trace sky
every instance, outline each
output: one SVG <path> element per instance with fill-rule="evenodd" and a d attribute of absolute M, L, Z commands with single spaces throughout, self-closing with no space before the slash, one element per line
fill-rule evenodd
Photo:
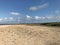
<path fill-rule="evenodd" d="M 0 0 L 0 24 L 5 23 L 37 23 L 44 22 L 42 23 L 47 22 L 60 22 L 60 0 Z"/>

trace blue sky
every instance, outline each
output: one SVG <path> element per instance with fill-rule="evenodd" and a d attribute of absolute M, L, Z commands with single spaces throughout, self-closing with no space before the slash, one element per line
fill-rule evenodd
<path fill-rule="evenodd" d="M 59 18 L 60 20 L 60 0 L 0 0 L 0 23 L 20 23 L 18 22 L 22 23 L 27 21 L 28 22 L 55 22 L 58 21 L 56 22 L 60 21 Z"/>

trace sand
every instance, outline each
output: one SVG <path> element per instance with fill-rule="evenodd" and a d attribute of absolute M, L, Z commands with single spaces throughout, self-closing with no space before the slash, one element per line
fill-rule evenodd
<path fill-rule="evenodd" d="M 22 25 L 1 25 L 0 28 L 0 45 L 60 45 L 60 28 L 59 27 L 55 27 L 41 26 L 36 26 Z"/>

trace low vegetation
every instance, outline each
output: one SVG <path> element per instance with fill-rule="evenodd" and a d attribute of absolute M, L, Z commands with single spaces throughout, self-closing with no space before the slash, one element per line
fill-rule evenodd
<path fill-rule="evenodd" d="M 52 26 L 60 26 L 60 22 L 53 22 L 49 23 L 43 23 L 40 25 Z"/>
<path fill-rule="evenodd" d="M 50 23 L 32 23 L 28 24 L 30 23 L 26 24 L 27 25 L 35 26 L 33 25 L 37 26 L 39 25 L 50 26 L 55 26 L 59 27 L 60 26 L 60 22 L 50 22 L 52 23 L 48 22 Z"/>

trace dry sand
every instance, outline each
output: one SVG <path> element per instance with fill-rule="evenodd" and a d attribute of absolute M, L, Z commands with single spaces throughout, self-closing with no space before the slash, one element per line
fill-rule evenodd
<path fill-rule="evenodd" d="M 0 29 L 0 45 L 60 45 L 60 28 L 58 27 L 54 27 L 40 26 L 34 26 L 20 25 L 4 25 L 2 26 L 1 24 Z"/>

